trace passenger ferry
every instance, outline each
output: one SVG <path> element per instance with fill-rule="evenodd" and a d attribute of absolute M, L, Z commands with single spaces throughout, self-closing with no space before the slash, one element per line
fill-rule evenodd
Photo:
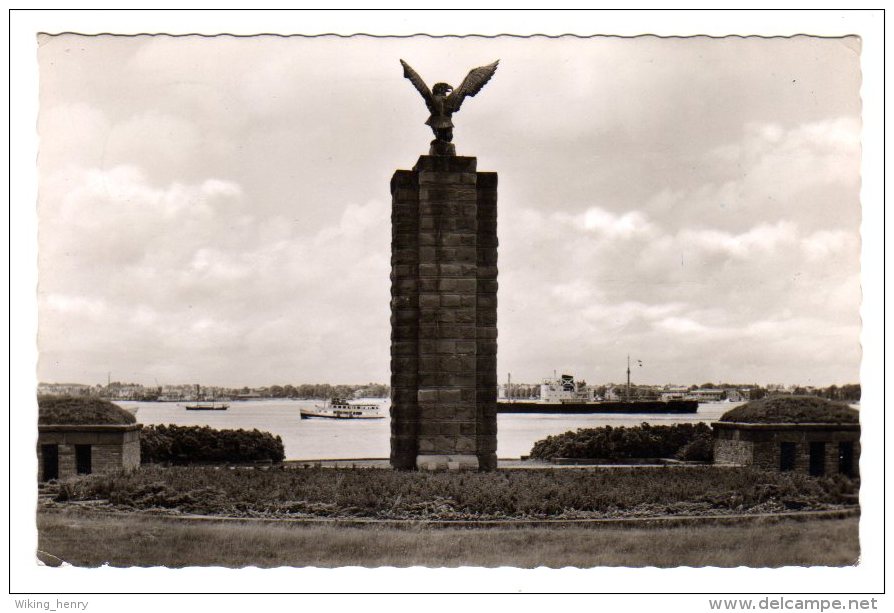
<path fill-rule="evenodd" d="M 321 405 L 316 405 L 312 408 L 300 408 L 300 419 L 320 418 L 329 419 L 382 419 L 386 416 L 382 413 L 381 407 L 375 404 L 369 404 L 351 403 L 344 399 L 334 398 Z"/>

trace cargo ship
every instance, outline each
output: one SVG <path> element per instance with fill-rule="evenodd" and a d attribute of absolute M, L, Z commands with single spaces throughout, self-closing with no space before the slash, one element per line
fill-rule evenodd
<path fill-rule="evenodd" d="M 517 401 L 510 398 L 505 401 L 498 402 L 497 413 L 562 414 L 596 414 L 600 413 L 641 414 L 678 414 L 697 413 L 699 401 L 692 399 L 653 400 L 597 400 L 592 389 L 579 389 L 572 375 L 563 374 L 560 378 L 543 379 L 540 388 L 540 399 L 536 401 Z"/>
<path fill-rule="evenodd" d="M 229 409 L 229 405 L 225 403 L 218 403 L 213 401 L 211 402 L 198 402 L 191 404 L 185 404 L 185 410 L 198 411 L 198 410 L 205 411 L 221 411 Z"/>
<path fill-rule="evenodd" d="M 597 414 L 601 413 L 624 414 L 692 414 L 697 412 L 699 402 L 694 400 L 640 401 L 603 401 L 550 403 L 525 401 L 497 402 L 497 412 L 501 414 L 507 413 L 552 414 Z"/>

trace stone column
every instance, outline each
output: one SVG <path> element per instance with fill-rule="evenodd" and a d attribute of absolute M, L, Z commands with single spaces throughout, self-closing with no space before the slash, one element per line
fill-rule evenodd
<path fill-rule="evenodd" d="M 475 157 L 422 156 L 412 171 L 397 171 L 392 179 L 392 410 L 391 465 L 397 469 L 440 469 L 444 468 L 491 469 L 496 468 L 496 294 L 497 288 L 496 173 L 477 173 Z"/>

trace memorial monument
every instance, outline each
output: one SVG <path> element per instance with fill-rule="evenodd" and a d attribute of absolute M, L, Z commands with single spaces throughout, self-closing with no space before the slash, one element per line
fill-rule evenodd
<path fill-rule="evenodd" d="M 497 233 L 497 174 L 477 171 L 477 158 L 455 155 L 452 118 L 467 97 L 475 96 L 496 72 L 498 62 L 471 70 L 458 88 L 437 82 L 431 90 L 410 66 L 401 59 L 405 75 L 421 94 L 431 115 L 426 122 L 435 134 L 428 155 L 421 156 L 412 170 L 397 170 L 392 177 L 391 366 L 391 464 L 396 469 L 462 469 L 493 470 L 496 466 Z"/>

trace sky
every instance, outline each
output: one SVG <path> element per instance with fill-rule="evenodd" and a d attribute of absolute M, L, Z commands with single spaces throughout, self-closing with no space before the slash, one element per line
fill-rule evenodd
<path fill-rule="evenodd" d="M 40 37 L 38 380 L 103 384 L 107 377 L 150 385 L 199 382 L 213 386 L 389 381 L 390 178 L 394 170 L 411 168 L 431 139 L 424 102 L 401 73 L 402 57 L 428 82 L 459 83 L 469 69 L 501 59 L 495 78 L 454 117 L 457 152 L 478 157 L 478 169 L 499 173 L 499 378 L 535 382 L 560 370 L 592 383 L 621 382 L 628 356 L 644 364 L 633 371 L 633 382 L 695 384 L 712 381 L 827 385 L 860 381 L 860 165 L 861 158 L 860 43 L 858 38 L 511 38 L 91 37 L 69 35 Z"/>

